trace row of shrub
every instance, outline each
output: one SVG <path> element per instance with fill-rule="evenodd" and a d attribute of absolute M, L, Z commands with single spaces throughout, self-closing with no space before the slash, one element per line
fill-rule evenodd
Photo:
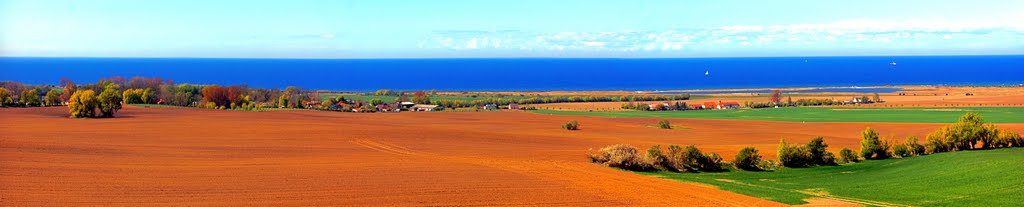
<path fill-rule="evenodd" d="M 677 145 L 670 145 L 663 151 L 659 144 L 651 147 L 642 156 L 636 147 L 625 144 L 616 144 L 601 149 L 595 152 L 592 152 L 588 155 L 592 162 L 603 164 L 609 166 L 628 170 L 641 171 L 666 170 L 682 172 L 696 172 L 700 171 L 709 172 L 721 171 L 725 169 L 723 165 L 722 157 L 716 153 L 703 153 L 693 145 L 687 146 L 684 148 Z"/>
<path fill-rule="evenodd" d="M 823 137 L 815 137 L 807 145 L 791 145 L 786 143 L 783 138 L 778 149 L 778 155 L 779 163 L 783 166 L 792 168 L 814 166 L 837 165 L 836 159 L 833 153 L 827 151 L 828 144 L 825 143 Z"/>
<path fill-rule="evenodd" d="M 750 147 L 743 148 L 736 156 L 732 163 L 733 168 L 751 171 L 770 170 L 778 166 L 797 168 L 816 166 L 828 166 L 860 161 L 861 158 L 874 160 L 925 155 L 949 151 L 1014 147 L 1024 146 L 1024 139 L 1019 133 L 1009 130 L 1001 130 L 992 124 L 985 125 L 979 114 L 969 112 L 960 118 L 958 122 L 950 126 L 944 127 L 929 135 L 929 142 L 920 144 L 915 136 L 907 137 L 904 142 L 895 144 L 880 138 L 878 132 L 870 128 L 865 129 L 862 133 L 861 148 L 859 153 L 846 147 L 839 151 L 839 158 L 828 150 L 828 146 L 823 137 L 817 137 L 802 145 L 788 144 L 783 138 L 778 148 L 778 162 L 762 160 L 756 148 Z M 643 156 L 633 145 L 617 144 L 589 153 L 592 162 L 623 169 L 638 171 L 666 170 L 684 172 L 694 172 L 701 171 L 710 172 L 723 170 L 726 165 L 721 161 L 721 157 L 714 153 L 702 153 L 693 144 L 684 148 L 671 144 L 665 152 L 658 145 L 653 145 Z M 665 120 L 663 125 L 670 125 Z"/>
<path fill-rule="evenodd" d="M 911 136 L 907 137 L 904 142 L 894 144 L 887 140 L 880 139 L 878 132 L 868 127 L 862 134 L 860 157 L 867 159 L 885 159 L 895 157 L 907 157 L 953 151 L 1015 147 L 1024 147 L 1024 138 L 1017 132 L 1009 130 L 1002 130 L 990 123 L 986 125 L 980 114 L 969 112 L 959 118 L 958 122 L 940 129 L 928 134 L 926 143 L 922 144 L 918 143 L 917 137 Z"/>

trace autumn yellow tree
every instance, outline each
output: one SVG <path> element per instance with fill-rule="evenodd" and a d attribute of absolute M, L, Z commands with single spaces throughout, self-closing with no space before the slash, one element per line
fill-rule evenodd
<path fill-rule="evenodd" d="M 69 102 L 68 106 L 72 117 L 77 118 L 93 117 L 98 104 L 95 94 L 94 90 L 78 90 L 69 98 Z"/>

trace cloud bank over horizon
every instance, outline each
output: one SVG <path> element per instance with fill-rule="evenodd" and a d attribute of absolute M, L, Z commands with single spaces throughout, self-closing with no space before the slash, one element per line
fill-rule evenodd
<path fill-rule="evenodd" d="M 755 25 L 735 25 L 698 29 L 643 30 L 585 32 L 570 31 L 556 32 L 537 32 L 514 30 L 492 31 L 437 31 L 420 42 L 419 47 L 425 49 L 450 50 L 454 53 L 473 51 L 488 51 L 496 53 L 520 51 L 528 51 L 548 54 L 584 52 L 590 54 L 608 54 L 613 56 L 624 54 L 642 54 L 663 57 L 714 56 L 726 51 L 744 50 L 750 56 L 769 56 L 783 50 L 782 55 L 794 55 L 794 53 L 786 54 L 784 50 L 796 48 L 812 51 L 831 51 L 855 49 L 873 52 L 906 50 L 910 48 L 925 48 L 930 45 L 942 45 L 934 49 L 911 51 L 906 55 L 939 53 L 952 55 L 976 53 L 980 51 L 987 51 L 993 54 L 1021 54 L 1024 50 L 1024 35 L 1024 26 L 961 22 L 886 22 L 857 20 L 821 24 Z M 797 52 L 796 55 L 814 55 Z"/>

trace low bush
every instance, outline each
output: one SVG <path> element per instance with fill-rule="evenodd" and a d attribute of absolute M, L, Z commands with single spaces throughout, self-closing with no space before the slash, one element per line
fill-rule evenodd
<path fill-rule="evenodd" d="M 911 156 L 911 152 L 905 144 L 895 144 L 897 145 L 893 146 L 893 155 L 899 157 L 907 157 Z"/>
<path fill-rule="evenodd" d="M 734 159 L 733 164 L 735 168 L 744 170 L 753 171 L 757 171 L 762 170 L 758 165 L 762 162 L 761 157 L 759 154 L 757 149 L 753 147 L 747 147 L 742 149 L 741 149 Z"/>
<path fill-rule="evenodd" d="M 579 123 L 575 120 L 571 121 L 570 121 L 562 125 L 562 128 L 568 130 L 578 130 L 579 128 Z"/>
<path fill-rule="evenodd" d="M 667 120 L 663 120 L 658 123 L 659 128 L 664 129 L 672 129 L 672 127 L 669 121 Z"/>
<path fill-rule="evenodd" d="M 593 162 L 605 165 L 610 167 L 614 167 L 627 170 L 638 171 L 649 171 L 655 168 L 646 162 L 643 157 L 639 154 L 638 149 L 630 145 L 622 144 L 616 144 L 600 149 L 598 152 L 590 154 L 590 158 Z"/>
<path fill-rule="evenodd" d="M 848 163 L 857 162 L 860 160 L 859 159 L 856 153 L 852 150 L 848 148 L 844 148 L 840 150 L 840 160 L 843 162 Z"/>
<path fill-rule="evenodd" d="M 648 164 L 657 169 L 662 170 L 666 169 L 666 158 L 659 145 L 652 145 L 647 151 L 645 158 L 645 160 Z"/>
<path fill-rule="evenodd" d="M 810 159 L 813 165 L 836 165 L 835 156 L 831 152 L 827 151 L 828 144 L 824 141 L 823 137 L 816 137 L 809 142 L 806 146 L 808 151 L 811 155 Z"/>
<path fill-rule="evenodd" d="M 891 147 L 887 141 L 884 141 L 879 138 L 879 134 L 874 130 L 870 128 L 866 128 L 864 132 L 863 130 L 862 137 L 860 155 L 866 159 L 886 159 L 891 156 L 890 149 Z"/>
<path fill-rule="evenodd" d="M 782 139 L 779 146 L 778 153 L 778 157 L 779 161 L 783 166 L 792 168 L 807 167 L 813 165 L 813 161 L 811 153 L 807 149 L 806 147 L 798 145 L 790 145 L 786 143 L 784 139 Z"/>
<path fill-rule="evenodd" d="M 915 156 L 924 155 L 926 150 L 925 146 L 918 143 L 918 141 L 917 137 L 913 136 L 908 136 L 905 142 L 905 144 L 910 152 L 910 154 Z"/>
<path fill-rule="evenodd" d="M 724 164 L 722 157 L 719 154 L 711 152 L 713 153 L 704 154 L 699 161 L 700 166 L 699 170 L 707 172 L 719 172 L 724 170 L 723 164 Z"/>

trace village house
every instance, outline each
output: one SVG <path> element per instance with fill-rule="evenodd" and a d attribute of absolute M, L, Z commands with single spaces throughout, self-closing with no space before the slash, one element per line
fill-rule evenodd
<path fill-rule="evenodd" d="M 417 104 L 411 102 L 398 102 L 395 107 L 396 111 L 405 110 L 411 110 L 412 107 Z"/>
<path fill-rule="evenodd" d="M 720 102 L 719 106 L 718 104 L 719 109 L 738 109 L 740 106 L 741 105 L 737 102 Z"/>
<path fill-rule="evenodd" d="M 519 104 L 515 103 L 512 103 L 508 105 L 508 109 L 513 110 L 520 110 L 520 108 Z"/>
<path fill-rule="evenodd" d="M 701 109 L 706 109 L 704 110 L 711 109 L 717 109 L 718 107 L 718 105 L 714 102 L 704 102 L 703 104 L 698 107 Z"/>
<path fill-rule="evenodd" d="M 662 103 L 653 103 L 648 105 L 650 110 L 655 111 L 667 110 L 669 108 L 668 104 Z"/>
<path fill-rule="evenodd" d="M 854 97 L 852 100 L 844 102 L 844 104 L 867 104 L 872 103 L 868 98 L 864 97 Z"/>
<path fill-rule="evenodd" d="M 416 104 L 411 107 L 412 112 L 413 111 L 435 111 L 442 110 L 440 109 L 442 108 L 437 105 L 420 104 Z"/>
<path fill-rule="evenodd" d="M 382 112 L 387 112 L 391 110 L 391 105 L 390 105 L 386 103 L 382 103 L 375 106 L 376 110 Z"/>
<path fill-rule="evenodd" d="M 498 109 L 497 104 L 485 104 L 483 108 L 485 110 L 496 110 Z"/>
<path fill-rule="evenodd" d="M 719 101 L 718 103 L 712 102 L 705 102 L 701 105 L 700 106 L 696 106 L 695 108 L 706 109 L 718 110 L 727 109 L 736 109 L 740 108 L 741 105 L 737 102 L 725 102 Z"/>

